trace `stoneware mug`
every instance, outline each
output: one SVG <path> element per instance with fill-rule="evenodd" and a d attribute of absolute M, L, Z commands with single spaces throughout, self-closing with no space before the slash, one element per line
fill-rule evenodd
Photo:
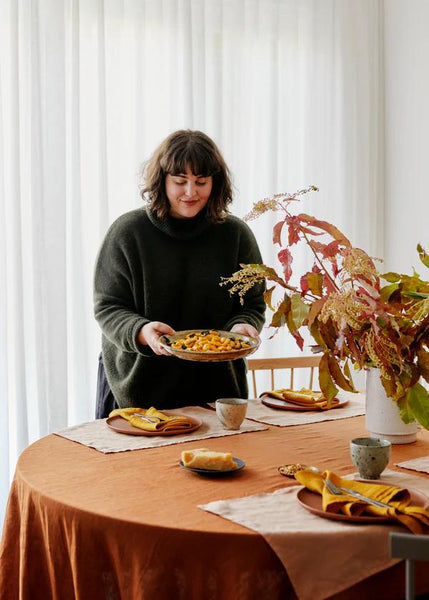
<path fill-rule="evenodd" d="M 389 461 L 391 449 L 391 442 L 382 438 L 363 437 L 352 439 L 350 443 L 350 452 L 353 463 L 357 469 L 361 478 L 366 479 L 378 479 L 383 471 L 386 467 Z"/>
<path fill-rule="evenodd" d="M 216 400 L 215 404 L 217 416 L 224 429 L 233 430 L 238 430 L 244 419 L 247 411 L 247 406 L 248 404 L 246 399 L 234 398 L 222 398 Z"/>

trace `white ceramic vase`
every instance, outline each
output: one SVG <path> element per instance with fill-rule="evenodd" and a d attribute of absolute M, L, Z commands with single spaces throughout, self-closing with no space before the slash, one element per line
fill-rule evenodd
<path fill-rule="evenodd" d="M 370 436 L 387 439 L 393 444 L 406 444 L 416 441 L 417 433 L 417 422 L 407 424 L 402 421 L 399 410 L 395 402 L 387 396 L 380 380 L 380 374 L 378 369 L 371 368 L 367 370 L 366 379 L 366 427 Z"/>

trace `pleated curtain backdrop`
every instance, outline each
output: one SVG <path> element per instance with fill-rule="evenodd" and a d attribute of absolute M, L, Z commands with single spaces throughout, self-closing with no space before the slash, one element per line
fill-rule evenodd
<path fill-rule="evenodd" d="M 243 217 L 256 201 L 278 192 L 290 192 L 314 184 L 321 190 L 304 201 L 303 211 L 334 222 L 358 245 L 379 257 L 383 247 L 383 53 L 382 0 L 68 0 L 2 0 L 0 7 L 0 429 L 0 502 L 4 505 L 17 456 L 29 443 L 59 428 L 93 419 L 97 360 L 101 336 L 92 311 L 92 276 L 97 250 L 108 225 L 120 214 L 140 205 L 138 172 L 142 163 L 166 135 L 179 128 L 201 129 L 216 140 L 233 172 L 236 191 L 233 212 Z M 271 230 L 276 220 L 272 213 L 250 223 L 258 239 L 266 263 L 276 267 L 276 250 L 272 247 Z M 270 341 L 265 330 L 259 356 L 297 354 L 295 342 L 283 331 Z"/>

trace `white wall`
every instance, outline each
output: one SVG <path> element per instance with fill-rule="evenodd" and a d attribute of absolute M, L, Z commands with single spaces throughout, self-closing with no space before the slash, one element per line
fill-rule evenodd
<path fill-rule="evenodd" d="M 429 252 L 429 0 L 385 0 L 384 10 L 385 18 L 385 225 L 385 269 L 409 273 L 414 265 L 424 279 L 429 279 L 429 272 L 420 262 L 415 248 L 419 241 Z"/>

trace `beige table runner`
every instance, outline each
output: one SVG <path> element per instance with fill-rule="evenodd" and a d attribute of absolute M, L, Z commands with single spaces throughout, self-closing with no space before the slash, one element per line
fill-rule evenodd
<path fill-rule="evenodd" d="M 425 456 L 399 463 L 395 463 L 396 466 L 427 473 L 429 473 L 429 456 Z"/>
<path fill-rule="evenodd" d="M 256 495 L 229 500 L 215 501 L 199 507 L 260 533 L 282 561 L 297 595 L 300 600 L 322 600 L 351 586 L 375 573 L 384 570 L 398 561 L 389 558 L 389 545 L 388 536 L 390 531 L 408 531 L 401 526 L 393 523 L 376 525 L 350 524 L 320 517 L 309 512 L 297 502 L 296 493 L 301 486 L 293 486 L 277 490 L 273 493 Z M 400 473 L 386 470 L 381 480 L 403 487 L 416 488 L 429 495 L 429 480 L 405 473 Z"/>
<path fill-rule="evenodd" d="M 168 412 L 187 415 L 198 418 L 203 422 L 200 428 L 190 433 L 171 436 L 159 436 L 129 435 L 116 432 L 109 428 L 105 419 L 100 419 L 59 430 L 55 434 L 93 448 L 104 453 L 109 453 L 140 449 L 151 448 L 216 437 L 235 435 L 255 431 L 266 430 L 266 426 L 256 424 L 246 419 L 237 431 L 224 430 L 217 417 L 215 412 L 204 408 L 192 406 L 173 410 Z"/>
<path fill-rule="evenodd" d="M 340 391 L 337 398 L 349 401 L 343 407 L 324 411 L 294 411 L 272 408 L 263 404 L 260 399 L 252 399 L 248 401 L 247 418 L 255 421 L 271 425 L 283 426 L 290 426 L 322 422 L 332 420 L 336 420 L 358 416 L 365 414 L 365 395 L 361 392 L 356 394 Z"/>

